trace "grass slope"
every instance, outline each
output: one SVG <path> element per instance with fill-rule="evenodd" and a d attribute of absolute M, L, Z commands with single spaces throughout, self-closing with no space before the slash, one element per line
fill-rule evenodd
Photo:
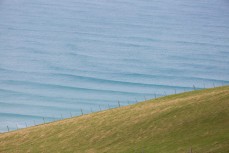
<path fill-rule="evenodd" d="M 30 152 L 56 152 L 101 153 L 105 152 L 110 153 L 131 153 L 135 152 L 154 153 L 187 153 L 192 146 L 193 153 L 229 153 L 229 147 L 229 86 L 184 93 L 151 100 L 133 105 L 91 114 L 37 126 L 2 134 L 0 134 L 0 152 L 19 152 L 23 153 Z"/>

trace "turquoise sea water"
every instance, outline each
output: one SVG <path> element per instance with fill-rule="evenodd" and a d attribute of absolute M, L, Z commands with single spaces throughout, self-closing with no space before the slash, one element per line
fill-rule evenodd
<path fill-rule="evenodd" d="M 192 90 L 194 85 L 199 88 L 218 86 L 229 84 L 229 0 L 223 0 L 129 0 L 39 0 L 0 0 L 0 132 L 7 131 L 7 126 L 11 129 L 21 128 L 43 122 L 43 116 L 46 122 L 55 119 L 65 118 L 71 115 L 79 115 L 82 109 L 84 113 L 101 109 L 108 109 L 108 103 L 112 107 L 117 107 L 119 99 L 121 105 L 125 105 L 146 99 L 154 98 L 154 94 L 158 96 Z"/>

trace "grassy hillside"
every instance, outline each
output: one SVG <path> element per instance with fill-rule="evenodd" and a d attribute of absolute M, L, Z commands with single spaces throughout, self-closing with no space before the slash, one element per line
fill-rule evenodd
<path fill-rule="evenodd" d="M 0 152 L 19 152 L 23 153 L 28 152 L 58 152 L 97 153 L 101 153 L 105 152 L 110 153 L 138 153 L 188 153 L 192 147 L 193 153 L 229 153 L 229 86 L 222 87 L 174 95 L 143 102 L 133 105 L 105 111 L 82 116 L 28 128 L 8 133 L 0 134 Z"/>

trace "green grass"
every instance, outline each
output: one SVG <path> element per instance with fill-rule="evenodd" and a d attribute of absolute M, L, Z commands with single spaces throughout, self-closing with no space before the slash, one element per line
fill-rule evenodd
<path fill-rule="evenodd" d="M 18 153 L 35 152 L 52 152 L 56 153 L 60 152 L 93 153 L 101 153 L 105 152 L 110 153 L 142 153 L 188 153 L 191 147 L 194 153 L 229 153 L 229 86 L 203 90 L 168 96 L 163 98 L 159 98 L 155 100 L 150 100 L 133 105 L 109 110 L 55 122 L 10 132 L 8 133 L 0 134 L 0 152 Z"/>

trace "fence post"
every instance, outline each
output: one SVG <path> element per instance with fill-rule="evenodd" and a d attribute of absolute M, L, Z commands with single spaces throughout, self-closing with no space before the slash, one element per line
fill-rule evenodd
<path fill-rule="evenodd" d="M 16 122 L 17 131 L 19 129 L 17 124 Z"/>
<path fill-rule="evenodd" d="M 7 126 L 8 132 L 10 131 L 9 128 L 8 124 Z"/>
<path fill-rule="evenodd" d="M 193 84 L 193 89 L 196 90 L 195 84 L 194 86 Z"/>
<path fill-rule="evenodd" d="M 83 115 L 83 110 L 81 108 L 81 115 Z"/>
<path fill-rule="evenodd" d="M 118 104 L 120 108 L 120 103 L 118 99 Z"/>
<path fill-rule="evenodd" d="M 192 146 L 190 149 L 190 153 L 192 153 Z"/>

